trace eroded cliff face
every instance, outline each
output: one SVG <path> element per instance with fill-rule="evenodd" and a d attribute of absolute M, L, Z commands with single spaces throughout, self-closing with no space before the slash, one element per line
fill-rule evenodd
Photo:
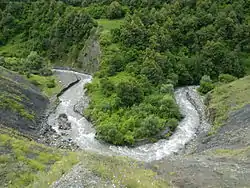
<path fill-rule="evenodd" d="M 98 37 L 97 32 L 93 34 L 92 34 L 86 42 L 84 48 L 81 50 L 77 59 L 77 63 L 80 68 L 86 73 L 91 74 L 95 73 L 99 68 L 100 59 L 101 53 L 101 49 Z"/>
<path fill-rule="evenodd" d="M 33 137 L 38 137 L 43 128 L 41 124 L 42 119 L 47 106 L 49 102 L 48 98 L 43 95 L 38 88 L 31 84 L 23 77 L 15 73 L 1 67 L 0 68 L 0 124 L 9 127 L 13 128 L 21 132 L 29 135 Z"/>

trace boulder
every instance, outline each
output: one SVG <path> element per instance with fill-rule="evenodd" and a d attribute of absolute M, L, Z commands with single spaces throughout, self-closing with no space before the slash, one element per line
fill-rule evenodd
<path fill-rule="evenodd" d="M 59 129 L 64 130 L 70 130 L 71 128 L 71 124 L 68 120 L 68 118 L 66 114 L 60 114 L 58 117 L 58 123 Z"/>

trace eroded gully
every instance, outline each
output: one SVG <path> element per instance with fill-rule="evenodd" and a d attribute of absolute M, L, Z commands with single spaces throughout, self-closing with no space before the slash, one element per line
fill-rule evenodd
<path fill-rule="evenodd" d="M 202 101 L 193 86 L 180 88 L 175 91 L 176 100 L 184 117 L 177 128 L 174 134 L 167 140 L 164 139 L 157 142 L 143 145 L 132 148 L 124 146 L 116 146 L 107 144 L 95 139 L 95 130 L 91 123 L 84 117 L 77 112 L 82 110 L 82 108 L 86 107 L 89 101 L 85 93 L 84 86 L 91 81 L 92 77 L 88 75 L 66 70 L 55 70 L 62 75 L 65 74 L 73 74 L 78 76 L 81 80 L 63 93 L 59 98 L 60 102 L 55 111 L 48 116 L 48 124 L 52 126 L 64 139 L 69 139 L 76 143 L 82 149 L 93 151 L 105 155 L 117 155 L 130 157 L 138 160 L 150 162 L 150 161 L 159 160 L 165 157 L 178 152 L 182 150 L 188 142 L 195 138 L 197 134 L 207 129 L 209 125 L 205 121 L 204 109 Z M 58 116 L 61 114 L 66 114 L 69 122 L 71 123 L 71 129 L 66 131 L 60 130 L 58 127 Z"/>

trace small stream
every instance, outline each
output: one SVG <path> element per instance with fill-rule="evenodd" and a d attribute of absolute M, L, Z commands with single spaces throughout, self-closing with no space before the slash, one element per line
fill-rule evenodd
<path fill-rule="evenodd" d="M 155 143 L 147 144 L 132 148 L 124 146 L 116 146 L 103 143 L 95 139 L 95 130 L 91 123 L 78 113 L 75 110 L 76 106 L 86 106 L 88 103 L 88 99 L 85 93 L 84 86 L 91 81 L 92 77 L 88 75 L 64 70 L 55 70 L 62 74 L 71 72 L 73 74 L 77 75 L 78 78 L 81 78 L 80 82 L 73 86 L 59 97 L 60 103 L 53 114 L 52 112 L 48 118 L 48 124 L 52 126 L 59 134 L 62 134 L 65 139 L 70 139 L 79 145 L 81 149 L 89 150 L 106 155 L 117 155 L 130 157 L 139 160 L 148 162 L 161 159 L 167 156 L 177 152 L 184 148 L 187 143 L 193 138 L 195 137 L 198 130 L 205 129 L 202 122 L 201 113 L 204 113 L 204 109 L 203 104 L 199 96 L 195 90 L 195 87 L 185 87 L 177 89 L 175 93 L 176 100 L 184 117 L 177 128 L 174 134 L 167 140 L 163 139 Z M 61 114 L 66 114 L 72 127 L 69 131 L 58 130 L 58 116 Z M 192 99 L 192 103 L 190 102 L 190 98 Z M 195 101 L 195 105 L 193 105 Z"/>

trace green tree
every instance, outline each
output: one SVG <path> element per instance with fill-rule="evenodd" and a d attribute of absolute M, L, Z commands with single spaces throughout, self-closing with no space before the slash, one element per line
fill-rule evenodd
<path fill-rule="evenodd" d="M 120 99 L 121 105 L 129 107 L 135 104 L 136 104 L 140 103 L 143 99 L 143 92 L 139 85 L 134 81 L 123 81 L 117 85 L 116 92 L 117 90 L 117 95 Z"/>
<path fill-rule="evenodd" d="M 124 17 L 125 13 L 124 9 L 122 7 L 119 2 L 115 1 L 114 1 L 107 7 L 106 16 L 107 14 L 107 18 L 112 19 L 118 19 Z"/>
<path fill-rule="evenodd" d="M 161 130 L 162 126 L 161 121 L 158 117 L 154 115 L 151 115 L 142 120 L 141 125 L 141 130 L 143 133 L 144 137 L 150 137 L 156 135 Z"/>
<path fill-rule="evenodd" d="M 147 57 L 143 64 L 142 68 L 141 73 L 142 74 L 146 76 L 150 82 L 156 85 L 163 82 L 164 81 L 164 77 L 161 67 L 153 60 L 151 60 L 148 58 Z"/>
<path fill-rule="evenodd" d="M 38 54 L 38 53 L 33 51 L 31 52 L 30 53 L 25 60 L 24 65 L 27 69 L 29 71 L 33 73 L 39 73 L 39 69 L 40 70 L 46 65 L 46 61 L 39 55 Z"/>
<path fill-rule="evenodd" d="M 213 84 L 211 79 L 210 76 L 204 75 L 201 80 L 200 82 L 200 86 L 198 90 L 200 90 L 198 91 L 204 94 L 208 93 L 210 91 L 215 88 L 214 84 Z"/>

